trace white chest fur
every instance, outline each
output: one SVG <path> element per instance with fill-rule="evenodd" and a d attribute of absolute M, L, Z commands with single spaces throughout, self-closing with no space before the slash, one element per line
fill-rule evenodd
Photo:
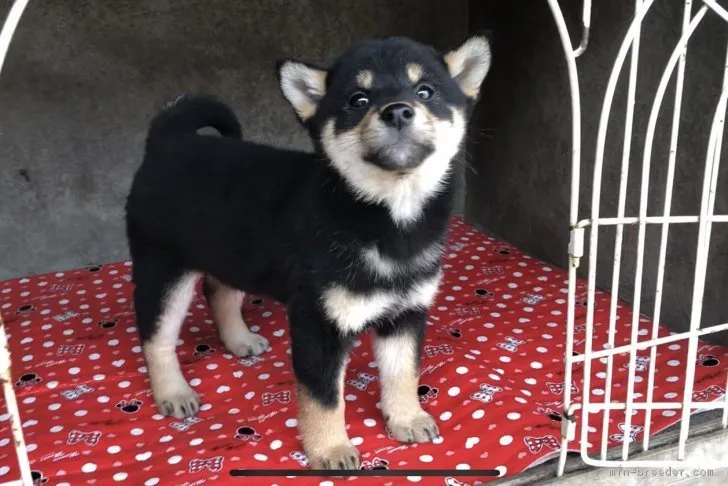
<path fill-rule="evenodd" d="M 439 273 L 433 277 L 417 282 L 404 292 L 386 291 L 380 290 L 364 294 L 353 292 L 340 285 L 333 286 L 323 293 L 322 300 L 323 308 L 328 318 L 332 320 L 342 333 L 357 333 L 362 331 L 367 324 L 376 319 L 388 315 L 394 315 L 411 309 L 428 309 L 432 304 L 437 294 L 442 275 Z"/>

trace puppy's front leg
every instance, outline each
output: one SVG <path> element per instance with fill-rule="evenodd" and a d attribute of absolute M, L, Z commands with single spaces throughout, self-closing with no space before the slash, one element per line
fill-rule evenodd
<path fill-rule="evenodd" d="M 346 430 L 343 391 L 346 357 L 350 339 L 343 337 L 333 323 L 317 312 L 297 312 L 289 310 L 291 329 L 293 366 L 297 381 L 298 425 L 305 452 L 313 469 L 357 469 L 359 465 L 359 454 L 356 448 L 351 444 Z"/>
<path fill-rule="evenodd" d="M 391 323 L 376 329 L 374 348 L 379 370 L 381 383 L 381 398 L 382 410 L 389 429 L 392 436 L 401 442 L 428 442 L 438 437 L 439 433 L 435 419 L 422 409 L 417 392 L 419 381 L 420 359 L 420 351 L 426 319 L 426 313 L 417 311 L 404 314 Z"/>

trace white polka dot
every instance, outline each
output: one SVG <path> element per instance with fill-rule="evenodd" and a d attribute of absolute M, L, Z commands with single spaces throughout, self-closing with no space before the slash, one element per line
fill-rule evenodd
<path fill-rule="evenodd" d="M 31 396 L 24 398 L 22 401 L 22 403 L 27 404 L 31 404 L 35 402 L 36 401 L 36 397 Z"/>
<path fill-rule="evenodd" d="M 680 364 L 679 360 L 671 360 L 667 362 L 667 365 L 673 367 L 679 366 Z"/>
<path fill-rule="evenodd" d="M 363 422 L 366 427 L 373 427 L 377 424 L 376 420 L 369 418 L 363 420 Z"/>
<path fill-rule="evenodd" d="M 498 375 L 492 373 L 487 376 L 492 380 L 498 381 L 502 378 Z"/>
<path fill-rule="evenodd" d="M 454 397 L 460 394 L 460 388 L 456 386 L 453 386 L 455 387 L 451 387 L 448 391 L 448 395 L 451 397 Z"/>
<path fill-rule="evenodd" d="M 678 396 L 678 394 L 674 392 L 671 392 L 664 394 L 664 397 L 669 399 L 674 398 Z"/>
<path fill-rule="evenodd" d="M 226 385 L 222 385 L 218 387 L 216 391 L 219 395 L 220 394 L 230 391 L 230 387 Z"/>
<path fill-rule="evenodd" d="M 131 435 L 138 436 L 142 435 L 144 432 L 144 430 L 140 428 L 134 428 L 130 430 Z"/>
<path fill-rule="evenodd" d="M 236 408 L 232 408 L 227 412 L 232 415 L 237 414 L 240 412 L 240 409 Z"/>
<path fill-rule="evenodd" d="M 271 442 L 270 447 L 273 450 L 278 450 L 282 445 L 282 441 L 278 440 L 275 440 Z"/>
<path fill-rule="evenodd" d="M 147 479 L 144 484 L 144 486 L 157 486 L 155 485 L 159 484 L 159 478 L 154 477 L 154 478 Z"/>
<path fill-rule="evenodd" d="M 485 411 L 481 409 L 477 409 L 479 410 L 475 410 L 472 414 L 472 418 L 475 419 L 480 419 L 484 417 L 485 415 Z"/>
<path fill-rule="evenodd" d="M 319 486 L 334 486 L 334 483 L 331 481 L 326 480 L 319 483 Z"/>
<path fill-rule="evenodd" d="M 671 377 L 667 377 L 666 380 L 668 382 L 675 382 L 679 381 L 679 377 L 675 376 L 669 376 Z"/>
<path fill-rule="evenodd" d="M 446 411 L 442 413 L 441 412 L 440 418 L 441 420 L 446 421 L 450 419 L 452 417 L 452 413 L 450 411 Z"/>
<path fill-rule="evenodd" d="M 291 419 L 287 419 L 285 422 L 286 427 L 293 428 L 291 427 L 296 427 L 298 423 L 297 419 L 293 418 L 289 418 Z"/>
<path fill-rule="evenodd" d="M 223 426 L 222 424 L 216 423 L 217 424 L 213 424 L 208 428 L 211 430 L 218 430 L 222 428 Z"/>
<path fill-rule="evenodd" d="M 199 438 L 197 438 L 190 440 L 189 443 L 190 446 L 197 446 L 203 443 L 203 439 Z"/>
<path fill-rule="evenodd" d="M 58 385 L 59 384 L 58 381 L 51 381 L 46 384 L 47 388 L 52 389 L 56 388 Z"/>
<path fill-rule="evenodd" d="M 676 415 L 678 413 L 674 410 L 664 410 L 662 413 L 663 416 L 667 417 L 671 417 Z"/>
<path fill-rule="evenodd" d="M 268 459 L 269 458 L 265 455 L 260 453 L 258 453 L 253 456 L 257 461 L 267 461 Z"/>
<path fill-rule="evenodd" d="M 114 481 L 124 481 L 128 476 L 128 474 L 124 472 L 118 472 L 117 474 L 116 472 L 113 476 Z"/>
<path fill-rule="evenodd" d="M 96 464 L 92 463 L 86 463 L 81 467 L 82 472 L 86 473 L 90 473 L 95 472 L 97 468 Z"/>
<path fill-rule="evenodd" d="M 498 359 L 502 362 L 507 363 L 511 362 L 511 358 L 507 356 L 502 356 Z"/>
<path fill-rule="evenodd" d="M 601 396 L 605 394 L 605 392 L 603 389 L 595 388 L 597 389 L 593 389 L 592 392 L 594 395 Z"/>
<path fill-rule="evenodd" d="M 548 352 L 548 349 L 544 347 L 538 347 L 537 346 L 536 351 L 543 354 Z"/>
<path fill-rule="evenodd" d="M 92 360 L 96 360 L 100 359 L 101 355 L 97 353 L 93 353 L 89 355 L 89 359 Z"/>
<path fill-rule="evenodd" d="M 499 443 L 504 446 L 506 446 L 512 443 L 513 441 L 513 437 L 509 435 L 504 435 L 499 439 Z"/>
<path fill-rule="evenodd" d="M 125 388 L 129 387 L 131 383 L 128 381 L 121 381 L 123 382 L 119 382 L 118 385 L 119 388 Z"/>
<path fill-rule="evenodd" d="M 203 381 L 199 378 L 194 378 L 189 381 L 190 385 L 194 387 L 199 386 L 202 382 Z"/>
<path fill-rule="evenodd" d="M 407 476 L 406 479 L 411 482 L 420 482 L 422 478 L 419 476 Z"/>
<path fill-rule="evenodd" d="M 515 412 L 511 412 L 507 414 L 507 418 L 510 420 L 518 420 L 522 417 L 521 416 L 519 413 Z"/>
<path fill-rule="evenodd" d="M 456 369 L 456 373 L 463 375 L 468 373 L 468 368 L 463 366 L 461 366 Z"/>
<path fill-rule="evenodd" d="M 485 342 L 489 339 L 485 336 L 479 336 L 475 339 L 479 342 Z"/>
<path fill-rule="evenodd" d="M 60 425 L 56 425 L 50 428 L 50 432 L 56 433 L 61 431 L 65 428 L 64 427 Z"/>
<path fill-rule="evenodd" d="M 542 363 L 541 363 L 537 361 L 533 361 L 530 365 L 532 369 L 540 369 L 543 367 Z"/>
<path fill-rule="evenodd" d="M 536 385 L 537 382 L 538 381 L 533 378 L 529 377 L 524 380 L 525 383 L 529 385 Z"/>
<path fill-rule="evenodd" d="M 422 462 L 428 463 L 433 461 L 433 457 L 430 455 L 421 455 L 419 459 Z"/>
<path fill-rule="evenodd" d="M 219 366 L 215 363 L 210 363 L 206 365 L 206 368 L 209 370 L 213 370 L 217 368 Z"/>
<path fill-rule="evenodd" d="M 264 374 L 260 374 L 258 378 L 261 380 L 265 380 L 269 378 L 270 378 L 270 374 L 266 373 L 262 373 Z"/>
<path fill-rule="evenodd" d="M 37 444 L 28 444 L 27 443 L 26 448 L 28 452 L 32 452 L 36 450 L 37 448 Z"/>
<path fill-rule="evenodd" d="M 524 404 L 528 403 L 528 401 L 522 397 L 515 397 L 514 400 L 522 404 Z"/>
<path fill-rule="evenodd" d="M 0 466 L 0 476 L 3 476 L 7 474 L 10 470 L 11 469 L 7 466 Z"/>
<path fill-rule="evenodd" d="M 107 448 L 107 452 L 111 454 L 116 454 L 120 452 L 121 451 L 121 447 L 117 445 L 112 445 Z"/>
<path fill-rule="evenodd" d="M 457 470 L 468 470 L 470 469 L 470 465 L 463 463 L 462 464 L 458 464 L 456 467 Z"/>
<path fill-rule="evenodd" d="M 499 473 L 499 477 L 503 477 L 507 472 L 507 468 L 504 466 L 498 466 L 495 468 Z"/>
<path fill-rule="evenodd" d="M 170 457 L 167 462 L 170 464 L 176 464 L 182 461 L 182 456 L 178 455 L 173 455 L 175 456 Z"/>
<path fill-rule="evenodd" d="M 97 397 L 97 401 L 100 403 L 106 403 L 110 400 L 108 396 L 106 396 L 102 395 L 102 396 Z"/>
<path fill-rule="evenodd" d="M 350 439 L 351 444 L 355 446 L 359 446 L 360 445 L 364 442 L 363 438 L 359 437 L 355 437 Z"/>
<path fill-rule="evenodd" d="M 678 344 L 671 344 L 672 345 L 668 346 L 668 349 L 673 350 L 678 350 L 682 347 Z"/>
<path fill-rule="evenodd" d="M 50 410 L 57 410 L 61 408 L 61 404 L 57 403 L 53 403 L 48 406 L 49 411 Z"/>
<path fill-rule="evenodd" d="M 74 412 L 74 415 L 78 417 L 81 417 L 87 415 L 88 412 L 85 410 L 81 409 Z"/>

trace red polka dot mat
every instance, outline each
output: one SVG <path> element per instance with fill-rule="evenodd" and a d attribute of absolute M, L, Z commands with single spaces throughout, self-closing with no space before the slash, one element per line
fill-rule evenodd
<path fill-rule="evenodd" d="M 38 485 L 115 484 L 152 485 L 251 484 L 403 484 L 454 485 L 487 482 L 489 478 L 433 477 L 329 479 L 325 478 L 230 478 L 229 469 L 302 469 L 308 464 L 297 436 L 296 408 L 286 315 L 281 305 L 257 296 L 247 296 L 242 312 L 250 328 L 269 339 L 273 350 L 253 359 L 236 359 L 222 348 L 200 291 L 193 302 L 177 348 L 184 374 L 204 400 L 200 413 L 192 419 L 178 420 L 159 416 L 150 394 L 135 324 L 129 262 L 123 262 L 0 282 L 0 304 L 10 338 L 14 378 L 30 460 Z M 389 439 L 377 404 L 379 392 L 376 366 L 367 336 L 354 344 L 345 382 L 346 415 L 351 441 L 360 449 L 364 469 L 494 469 L 509 477 L 559 454 L 560 410 L 563 386 L 571 386 L 579 401 L 584 370 L 576 369 L 572 383 L 563 384 L 566 315 L 566 274 L 506 244 L 477 232 L 459 219 L 454 219 L 446 258 L 446 277 L 427 326 L 419 393 L 422 406 L 438 420 L 441 436 L 432 443 L 407 445 Z M 686 344 L 682 341 L 658 347 L 653 391 L 656 402 L 682 400 Z M 723 397 L 728 363 L 728 349 L 700 343 L 693 400 L 709 402 Z M 609 448 L 644 436 L 645 412 L 634 413 L 631 427 L 625 427 L 625 412 L 612 411 L 608 427 Z M 0 482 L 19 476 L 4 401 L 0 404 Z M 594 349 L 606 343 L 610 296 L 600 292 L 596 298 Z M 615 358 L 612 399 L 625 400 L 628 355 Z M 637 398 L 646 399 L 650 353 L 638 352 L 635 373 Z M 628 343 L 631 331 L 631 309 L 625 304 L 619 304 L 616 344 Z M 596 360 L 592 368 L 592 401 L 603 401 L 606 365 Z M 650 432 L 655 434 L 680 420 L 676 410 L 653 411 Z M 596 454 L 601 445 L 602 414 L 590 415 L 589 448 Z M 579 304 L 576 316 L 576 352 L 583 350 L 586 307 Z M 651 332 L 651 321 L 639 319 L 639 337 L 645 340 Z M 577 297 L 585 298 L 586 285 L 580 282 Z M 671 334 L 661 327 L 660 336 Z M 579 441 L 570 444 L 578 452 Z"/>

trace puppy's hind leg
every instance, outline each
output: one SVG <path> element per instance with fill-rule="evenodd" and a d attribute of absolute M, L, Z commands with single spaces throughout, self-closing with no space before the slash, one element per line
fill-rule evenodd
<path fill-rule="evenodd" d="M 194 288 L 199 274 L 170 268 L 155 262 L 134 261 L 135 307 L 137 315 L 137 325 L 141 338 L 153 395 L 160 413 L 164 415 L 179 418 L 191 417 L 199 410 L 200 402 L 199 396 L 193 391 L 182 374 L 176 352 L 176 345 L 181 327 L 194 294 Z"/>
<path fill-rule="evenodd" d="M 263 337 L 250 331 L 242 318 L 241 309 L 245 293 L 230 287 L 220 282 L 209 275 L 205 277 L 203 287 L 205 296 L 211 309 L 218 328 L 220 338 L 224 345 L 230 352 L 239 357 L 257 356 L 270 349 L 269 342 Z"/>

